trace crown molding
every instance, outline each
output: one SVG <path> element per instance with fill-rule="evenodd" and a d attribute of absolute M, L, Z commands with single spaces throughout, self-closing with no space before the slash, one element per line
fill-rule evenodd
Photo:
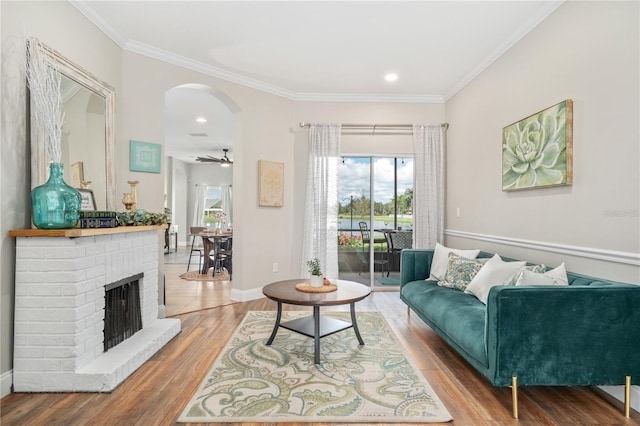
<path fill-rule="evenodd" d="M 295 92 L 229 71 L 210 65 L 206 64 L 169 52 L 141 43 L 134 41 L 128 41 L 122 49 L 135 53 L 198 72 L 217 78 L 244 86 L 286 98 L 291 100 L 295 100 Z"/>
<path fill-rule="evenodd" d="M 440 104 L 445 102 L 441 95 L 425 95 L 403 94 L 352 94 L 330 93 L 298 93 L 295 97 L 295 101 L 308 101 L 313 102 L 317 101 L 336 102 L 386 102 L 391 103 L 395 102 L 400 103 L 423 103 Z"/>
<path fill-rule="evenodd" d="M 122 48 L 127 43 L 127 38 L 112 26 L 86 2 L 79 0 L 66 0 L 72 5 L 100 30 L 103 32 L 118 45 Z"/>
<path fill-rule="evenodd" d="M 531 15 L 530 19 L 500 46 L 489 55 L 468 74 L 448 91 L 444 96 L 444 101 L 447 101 L 473 80 L 523 38 L 527 34 L 542 22 L 567 0 L 559 0 L 549 2 L 535 14 Z"/>

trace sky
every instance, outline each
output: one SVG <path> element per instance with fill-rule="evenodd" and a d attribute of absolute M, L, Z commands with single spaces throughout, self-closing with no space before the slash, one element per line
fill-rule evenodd
<path fill-rule="evenodd" d="M 344 161 L 339 163 L 339 196 L 340 204 L 344 205 L 348 204 L 350 195 L 357 199 L 363 194 L 369 198 L 370 157 L 342 157 Z M 393 197 L 393 158 L 374 158 L 374 174 L 375 178 L 374 187 L 374 201 L 385 203 L 391 201 Z M 405 158 L 403 165 L 400 158 L 398 162 L 398 194 L 404 193 L 405 189 L 413 187 L 413 158 Z"/>

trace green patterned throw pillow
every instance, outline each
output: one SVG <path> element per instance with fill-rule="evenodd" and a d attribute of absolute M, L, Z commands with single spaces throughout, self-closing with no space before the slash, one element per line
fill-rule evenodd
<path fill-rule="evenodd" d="M 438 285 L 442 287 L 453 288 L 461 291 L 465 290 L 470 282 L 489 259 L 490 258 L 476 259 L 469 259 L 458 255 L 454 253 L 449 253 L 449 256 L 447 270 L 444 277 L 444 280 L 438 281 Z"/>

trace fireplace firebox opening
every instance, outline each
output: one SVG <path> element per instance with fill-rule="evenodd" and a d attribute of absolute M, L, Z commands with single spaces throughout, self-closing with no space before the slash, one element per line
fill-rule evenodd
<path fill-rule="evenodd" d="M 142 329 L 142 325 L 140 301 L 140 287 L 139 283 L 144 274 L 140 273 L 105 286 L 105 308 L 104 331 L 104 350 L 105 352 L 132 336 L 138 331 Z"/>

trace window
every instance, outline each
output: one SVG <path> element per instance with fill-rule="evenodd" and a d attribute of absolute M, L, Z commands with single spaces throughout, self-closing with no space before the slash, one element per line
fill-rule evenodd
<path fill-rule="evenodd" d="M 413 158 L 365 157 L 343 157 L 339 169 L 339 230 L 348 232 L 359 231 L 358 222 L 364 220 L 370 223 L 371 204 L 370 200 L 372 188 L 374 203 L 374 228 L 413 229 L 413 214 L 412 210 L 413 194 Z"/>
<path fill-rule="evenodd" d="M 391 238 L 408 240 L 403 246 L 407 248 L 411 246 L 413 223 L 413 189 L 414 161 L 412 157 L 366 157 L 346 156 L 341 159 L 339 170 L 338 254 L 340 278 L 369 283 L 371 285 L 391 285 L 399 283 L 399 256 L 395 249 L 395 242 L 387 243 Z M 378 272 L 375 276 L 370 274 L 371 270 Z"/>
<path fill-rule="evenodd" d="M 219 186 L 207 186 L 205 191 L 204 198 L 204 209 L 203 216 L 205 222 L 215 222 L 215 213 L 223 211 L 222 198 L 222 188 Z"/>

